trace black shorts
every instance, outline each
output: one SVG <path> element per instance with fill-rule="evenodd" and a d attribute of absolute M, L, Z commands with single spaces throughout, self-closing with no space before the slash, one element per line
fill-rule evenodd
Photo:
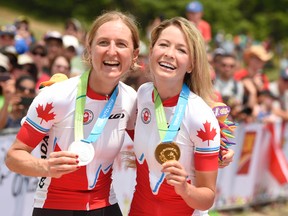
<path fill-rule="evenodd" d="M 118 204 L 115 204 L 110 206 L 99 209 L 87 211 L 83 210 L 62 210 L 50 209 L 34 208 L 32 216 L 122 216 L 122 214 Z"/>

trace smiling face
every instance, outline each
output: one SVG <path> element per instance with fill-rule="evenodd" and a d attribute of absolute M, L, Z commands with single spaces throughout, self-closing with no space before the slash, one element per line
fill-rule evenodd
<path fill-rule="evenodd" d="M 120 19 L 116 19 L 105 23 L 99 27 L 92 42 L 91 46 L 90 51 L 92 62 L 92 72 L 99 78 L 109 80 L 119 81 L 123 74 L 127 72 L 131 66 L 133 61 L 136 60 L 138 53 L 134 49 L 131 30 Z"/>
<path fill-rule="evenodd" d="M 181 85 L 183 84 L 184 77 L 186 73 L 191 71 L 191 62 L 190 53 L 186 38 L 180 28 L 174 25 L 170 25 L 162 31 L 154 45 L 150 51 L 150 64 L 151 70 L 156 80 L 171 81 L 178 83 Z"/>

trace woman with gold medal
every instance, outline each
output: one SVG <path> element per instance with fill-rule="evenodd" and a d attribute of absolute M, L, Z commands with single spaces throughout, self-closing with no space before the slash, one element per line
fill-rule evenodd
<path fill-rule="evenodd" d="M 173 216 L 177 215 L 190 216 L 197 210 L 208 210 L 213 204 L 216 192 L 216 182 L 218 166 L 218 156 L 220 148 L 220 127 L 215 115 L 210 107 L 214 102 L 213 90 L 204 42 L 200 32 L 190 22 L 183 18 L 178 17 L 164 21 L 152 31 L 149 57 L 151 74 L 154 82 L 145 83 L 137 91 L 137 106 L 138 112 L 135 130 L 134 147 L 136 158 L 137 173 L 135 190 L 129 214 L 131 216 Z"/>

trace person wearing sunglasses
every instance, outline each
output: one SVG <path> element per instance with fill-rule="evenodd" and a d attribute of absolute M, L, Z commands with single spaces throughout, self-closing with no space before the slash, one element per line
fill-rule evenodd
<path fill-rule="evenodd" d="M 49 63 L 47 55 L 47 50 L 45 46 L 45 45 L 40 42 L 37 42 L 31 45 L 28 53 L 33 60 L 36 66 L 38 71 L 37 76 L 36 90 L 40 88 L 39 87 L 41 83 L 49 80 L 51 76 L 50 77 L 49 70 Z"/>
<path fill-rule="evenodd" d="M 27 113 L 27 111 L 34 98 L 36 95 L 35 89 L 36 83 L 33 77 L 26 75 L 24 75 L 15 80 L 13 79 L 8 80 L 1 85 L 3 89 L 4 103 L 2 108 L 0 111 L 0 130 L 7 128 L 20 128 L 20 124 L 22 119 Z"/>

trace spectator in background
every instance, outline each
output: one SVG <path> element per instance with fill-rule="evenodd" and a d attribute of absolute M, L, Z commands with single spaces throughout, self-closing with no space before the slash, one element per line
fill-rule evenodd
<path fill-rule="evenodd" d="M 50 67 L 50 75 L 52 76 L 57 73 L 62 73 L 69 77 L 71 76 L 71 71 L 70 73 L 71 67 L 70 61 L 66 56 L 62 55 L 58 55 L 57 57 L 56 55 L 54 59 L 52 59 Z"/>
<path fill-rule="evenodd" d="M 265 65 L 272 57 L 272 53 L 266 51 L 263 46 L 259 45 L 253 45 L 244 51 L 244 61 L 246 65 L 245 67 L 235 72 L 234 77 L 237 81 L 241 81 L 244 87 L 244 97 L 243 104 L 251 110 L 257 103 L 257 94 L 261 91 L 269 89 L 269 81 L 266 75 L 263 70 Z"/>
<path fill-rule="evenodd" d="M 140 41 L 140 49 L 138 58 L 137 63 L 140 66 L 138 67 L 134 67 L 122 80 L 124 83 L 132 87 L 137 91 L 140 86 L 144 83 L 148 81 L 151 81 L 151 76 L 149 72 L 148 57 L 148 49 L 146 44 L 142 41 Z"/>
<path fill-rule="evenodd" d="M 25 53 L 18 56 L 18 59 L 16 68 L 12 71 L 11 75 L 16 79 L 24 75 L 27 75 L 32 76 L 36 83 L 38 79 L 38 72 L 37 67 L 33 60 L 31 56 Z"/>
<path fill-rule="evenodd" d="M 13 52 L 16 53 L 15 43 L 15 39 L 16 29 L 14 25 L 8 24 L 0 27 L 0 51 L 2 52 L 7 50 L 8 49 Z"/>
<path fill-rule="evenodd" d="M 215 72 L 215 74 L 218 74 L 221 66 L 221 61 L 222 55 L 226 54 L 225 53 L 225 50 L 221 48 L 218 48 L 214 50 L 212 54 L 211 52 L 211 57 L 212 59 L 210 63 L 213 68 Z"/>
<path fill-rule="evenodd" d="M 38 90 L 41 83 L 50 79 L 49 68 L 49 63 L 47 55 L 47 50 L 45 46 L 45 45 L 40 42 L 37 42 L 31 45 L 28 53 L 31 57 L 37 68 L 38 73 L 37 77 L 36 90 Z"/>
<path fill-rule="evenodd" d="M 239 111 L 242 110 L 242 107 L 244 91 L 243 84 L 240 82 L 235 80 L 234 78 L 234 74 L 237 64 L 236 56 L 232 54 L 222 54 L 221 56 L 218 73 L 214 82 L 214 86 L 217 91 L 221 93 L 222 99 L 224 103 L 228 105 L 231 109 L 230 113 L 232 118 L 236 118 Z"/>
<path fill-rule="evenodd" d="M 281 118 L 275 114 L 275 110 L 278 106 L 279 108 L 279 102 L 275 96 L 268 90 L 264 90 L 259 92 L 258 91 L 257 100 L 258 104 L 254 107 L 253 112 L 254 117 L 257 122 L 270 123 L 280 122 L 281 120 Z"/>
<path fill-rule="evenodd" d="M 85 35 L 86 35 L 81 23 L 78 19 L 74 18 L 68 18 L 65 23 L 63 35 L 71 35 L 77 38 L 79 44 L 76 51 L 77 51 L 77 55 L 82 55 L 84 49 L 85 39 Z"/>
<path fill-rule="evenodd" d="M 64 35 L 63 38 L 63 42 L 64 50 L 63 54 L 70 60 L 71 64 L 71 76 L 74 76 L 82 74 L 88 68 L 86 68 L 84 63 L 83 63 L 81 55 L 78 54 L 77 51 L 79 48 L 80 44 L 78 40 L 75 36 L 71 35 Z"/>
<path fill-rule="evenodd" d="M 157 16 L 151 21 L 150 22 L 147 27 L 146 30 L 146 37 L 150 42 L 151 37 L 151 33 L 154 27 L 158 26 L 161 22 L 165 19 L 163 15 L 159 15 Z"/>
<path fill-rule="evenodd" d="M 16 81 L 13 79 L 8 80 L 4 85 L 1 85 L 3 89 L 4 100 L 4 104 L 0 111 L 0 130 L 6 128 L 20 128 L 20 124 L 22 119 L 26 114 L 29 107 L 33 100 L 36 95 L 35 89 L 36 83 L 33 77 L 25 75 L 19 77 Z"/>
<path fill-rule="evenodd" d="M 211 40 L 212 36 L 211 29 L 211 25 L 201 17 L 203 17 L 203 5 L 198 1 L 193 1 L 186 5 L 186 18 L 190 21 L 195 24 L 195 25 L 201 33 L 207 45 Z"/>
<path fill-rule="evenodd" d="M 0 54 L 0 109 L 1 109 L 4 103 L 4 101 L 3 90 L 2 85 L 5 85 L 5 82 L 10 79 L 9 66 L 9 60 L 7 56 L 1 53 Z"/>
<path fill-rule="evenodd" d="M 49 62 L 50 65 L 52 60 L 52 59 L 56 58 L 54 57 L 63 53 L 63 44 L 62 35 L 60 32 L 56 31 L 49 31 L 45 34 L 44 38 L 45 44 L 47 51 L 47 55 Z"/>
<path fill-rule="evenodd" d="M 30 30 L 30 24 L 28 18 L 24 16 L 20 16 L 16 18 L 14 24 L 16 28 L 16 37 L 15 35 L 16 41 L 16 45 L 18 40 L 22 45 L 22 48 L 21 53 L 24 53 L 28 51 L 31 44 L 35 42 L 36 40 L 33 34 Z"/>
<path fill-rule="evenodd" d="M 71 35 L 75 37 L 81 42 L 84 36 L 84 34 L 83 29 L 81 23 L 78 19 L 74 18 L 68 18 L 65 23 L 63 35 Z"/>
<path fill-rule="evenodd" d="M 278 79 L 275 81 L 270 83 L 269 88 L 269 89 L 273 95 L 277 97 L 279 101 L 279 106 L 274 109 L 274 113 L 278 116 L 282 118 L 284 121 L 288 121 L 288 67 L 284 69 L 279 70 L 281 71 L 280 72 Z"/>

